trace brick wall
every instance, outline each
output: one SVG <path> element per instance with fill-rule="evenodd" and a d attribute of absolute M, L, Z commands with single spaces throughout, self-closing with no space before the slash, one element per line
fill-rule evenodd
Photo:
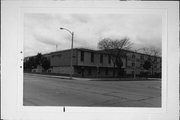
<path fill-rule="evenodd" d="M 50 66 L 54 67 L 57 66 L 55 67 L 60 66 L 70 66 L 71 62 L 71 50 L 69 50 L 67 51 L 60 52 L 54 53 L 52 54 L 50 60 Z M 74 66 L 77 62 L 75 61 L 77 61 L 76 52 L 74 49 L 73 54 L 73 64 Z"/>
<path fill-rule="evenodd" d="M 63 66 L 65 67 L 53 67 L 52 69 L 52 73 L 56 73 L 65 74 L 70 74 L 71 72 L 71 67 L 67 66 Z M 74 70 L 73 69 L 73 71 L 74 71 Z"/>

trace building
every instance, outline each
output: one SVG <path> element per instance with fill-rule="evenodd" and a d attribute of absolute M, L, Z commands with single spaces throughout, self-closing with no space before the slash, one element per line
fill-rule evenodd
<path fill-rule="evenodd" d="M 74 76 L 78 76 L 85 77 L 83 76 L 90 77 L 100 77 L 111 76 L 112 72 L 113 64 L 109 58 L 108 54 L 92 50 L 86 49 L 74 49 L 73 52 L 72 64 L 73 66 L 73 74 Z M 71 62 L 71 50 L 67 50 L 63 51 L 55 52 L 52 53 L 50 61 L 52 69 L 52 72 L 55 73 L 70 74 L 71 70 L 70 64 Z"/>
<path fill-rule="evenodd" d="M 145 77 L 149 76 L 154 77 L 161 77 L 161 57 L 156 56 L 152 56 L 145 54 L 134 52 L 133 51 L 121 50 L 122 57 L 122 66 L 120 70 L 113 61 L 113 55 L 118 51 L 114 49 L 108 51 L 102 50 L 95 50 L 80 48 L 75 48 L 74 50 L 73 48 L 72 63 L 72 70 L 71 67 L 71 49 L 60 51 L 53 52 L 46 54 L 42 55 L 45 57 L 50 61 L 50 68 L 46 71 L 52 73 L 68 75 L 71 74 L 71 69 L 72 71 L 73 76 L 86 77 L 115 77 L 119 76 L 124 77 Z M 32 68 L 24 71 L 39 72 L 44 72 L 43 68 L 39 66 L 35 66 L 32 61 L 33 66 L 29 67 Z M 148 60 L 150 61 L 152 66 L 147 69 L 144 68 L 145 61 L 146 61 Z M 30 56 L 32 57 L 28 57 L 24 58 L 24 63 L 28 61 L 29 60 L 33 61 L 33 59 L 37 56 Z"/>
<path fill-rule="evenodd" d="M 74 48 L 73 51 L 72 64 L 73 68 L 72 70 L 73 76 L 88 77 L 113 77 L 113 75 L 118 76 L 118 75 L 124 77 L 142 76 L 146 73 L 159 77 L 161 76 L 161 57 L 153 56 L 148 55 L 131 51 L 123 50 L 121 51 L 126 55 L 122 57 L 122 66 L 120 71 L 119 73 L 116 65 L 115 67 L 112 60 L 113 52 L 115 52 L 116 51 L 109 52 L 102 50 L 94 50 L 79 48 Z M 50 53 L 50 61 L 51 71 L 52 73 L 69 74 L 71 73 L 71 65 L 70 67 L 71 61 L 71 49 L 67 50 L 66 50 L 54 52 Z M 152 66 L 148 70 L 144 69 L 143 65 L 146 60 L 150 60 L 153 61 Z"/>
<path fill-rule="evenodd" d="M 37 65 L 37 67 L 32 69 L 31 72 L 42 73 L 43 71 L 43 67 L 39 65 Z"/>

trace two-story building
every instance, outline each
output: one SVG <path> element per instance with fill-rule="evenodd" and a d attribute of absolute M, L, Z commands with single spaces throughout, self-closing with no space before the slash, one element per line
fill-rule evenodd
<path fill-rule="evenodd" d="M 73 51 L 72 64 L 73 68 L 72 72 L 74 76 L 89 77 L 113 77 L 113 71 L 116 77 L 118 75 L 118 71 L 116 65 L 114 70 L 114 66 L 112 58 L 113 53 L 101 50 L 93 50 L 81 48 L 74 48 Z M 151 74 L 161 74 L 161 59 L 160 57 L 152 56 L 144 54 L 131 51 L 123 50 L 121 51 L 125 53 L 125 57 L 122 58 L 123 66 L 122 64 L 121 70 L 122 76 L 135 76 L 133 75 L 139 76 L 143 74 L 145 72 Z M 50 62 L 52 71 L 51 70 L 52 73 L 69 74 L 71 73 L 71 49 L 67 50 L 60 51 L 49 53 L 50 58 Z M 143 66 L 145 61 L 147 60 L 149 59 L 153 60 L 153 62 L 151 68 L 147 70 L 145 70 Z"/>
<path fill-rule="evenodd" d="M 121 50 L 121 53 L 123 53 L 122 60 L 122 66 L 120 72 L 115 63 L 114 62 L 113 56 L 118 51 L 114 50 L 108 50 L 110 51 L 102 50 L 95 50 L 80 48 L 74 48 L 72 58 L 71 57 L 71 49 L 54 52 L 49 53 L 42 55 L 45 57 L 50 61 L 50 66 L 51 68 L 47 70 L 48 72 L 62 74 L 71 74 L 71 69 L 72 71 L 73 76 L 86 77 L 107 77 L 122 76 L 127 77 L 142 76 L 148 73 L 148 75 L 153 75 L 159 77 L 161 76 L 161 57 L 153 56 L 152 56 L 145 54 L 134 52 L 133 51 Z M 147 60 L 151 62 L 151 66 L 149 69 L 145 69 L 144 66 L 145 61 L 147 61 Z M 34 58 L 36 56 L 30 56 L 32 57 L 28 57 L 24 58 L 24 62 L 28 61 L 30 58 Z M 35 67 L 31 67 L 34 69 L 38 69 L 39 71 L 43 71 Z M 71 58 L 72 60 L 72 69 L 71 68 Z"/>
<path fill-rule="evenodd" d="M 73 55 L 72 59 L 73 73 L 74 76 L 80 76 L 84 77 L 84 76 L 95 77 L 102 76 L 100 77 L 110 76 L 112 75 L 112 71 L 113 65 L 110 55 L 106 54 L 107 53 L 100 52 L 93 50 L 78 48 L 74 49 L 73 50 Z M 71 65 L 70 67 L 71 61 L 71 50 L 63 50 L 65 51 L 60 51 L 51 53 L 50 64 L 51 62 L 52 71 L 53 73 L 70 74 L 71 70 Z"/>

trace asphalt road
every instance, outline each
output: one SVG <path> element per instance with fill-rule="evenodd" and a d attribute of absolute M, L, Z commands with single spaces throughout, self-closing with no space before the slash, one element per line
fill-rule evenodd
<path fill-rule="evenodd" d="M 119 107 L 161 107 L 161 81 L 96 81 L 74 80 L 64 79 L 49 77 L 42 76 L 40 75 L 24 74 L 24 79 L 23 102 L 24 106 L 90 106 Z"/>

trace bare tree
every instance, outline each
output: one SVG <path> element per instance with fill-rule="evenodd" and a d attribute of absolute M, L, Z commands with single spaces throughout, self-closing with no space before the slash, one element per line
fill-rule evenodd
<path fill-rule="evenodd" d="M 129 38 L 126 37 L 122 39 L 117 39 L 105 38 L 100 41 L 99 40 L 98 47 L 99 49 L 104 50 L 110 55 L 112 56 L 111 59 L 113 62 L 113 77 L 115 77 L 115 70 L 117 66 L 118 72 L 118 76 L 121 71 L 122 73 L 121 69 L 123 65 L 123 63 L 122 58 L 126 57 L 125 51 L 124 53 L 123 50 L 127 50 L 131 48 L 132 44 L 132 43 Z"/>
<path fill-rule="evenodd" d="M 149 47 L 151 48 L 143 48 L 143 53 L 144 53 L 148 55 L 149 55 L 148 61 L 149 60 L 151 64 L 151 73 L 153 77 L 154 74 L 154 68 L 157 64 L 157 56 L 158 58 L 161 54 L 161 53 L 158 49 L 154 47 Z"/>
<path fill-rule="evenodd" d="M 99 41 L 98 46 L 99 49 L 107 50 L 114 49 L 123 49 L 127 50 L 131 48 L 132 44 L 130 40 L 128 40 L 130 39 L 126 37 L 122 39 L 117 39 L 105 38 Z"/>
<path fill-rule="evenodd" d="M 145 48 L 141 49 L 144 51 L 142 52 L 148 55 L 155 56 L 157 56 L 155 57 L 160 56 L 161 52 L 156 48 L 155 47 L 151 47 L 149 48 Z"/>
<path fill-rule="evenodd" d="M 29 59 L 28 60 L 24 62 L 24 70 L 30 71 L 34 68 L 37 68 L 38 65 L 42 66 L 45 71 L 50 68 L 50 61 L 43 55 L 41 54 L 43 53 L 39 53 L 35 56 L 29 57 Z"/>

